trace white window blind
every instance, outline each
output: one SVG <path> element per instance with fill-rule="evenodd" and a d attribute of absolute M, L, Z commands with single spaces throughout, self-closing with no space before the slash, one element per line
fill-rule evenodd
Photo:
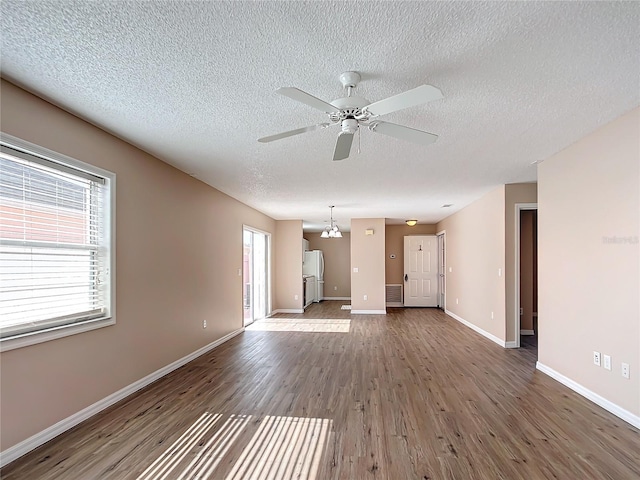
<path fill-rule="evenodd" d="M 22 336 L 104 318 L 110 315 L 110 236 L 108 179 L 7 145 L 2 145 L 0 153 L 0 339 Z"/>

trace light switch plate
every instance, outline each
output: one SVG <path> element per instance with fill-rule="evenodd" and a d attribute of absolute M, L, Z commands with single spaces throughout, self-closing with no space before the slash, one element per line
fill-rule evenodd
<path fill-rule="evenodd" d="M 603 364 L 605 369 L 611 371 L 612 367 L 611 366 L 611 357 L 612 356 L 604 354 L 606 355 L 603 355 Z"/>

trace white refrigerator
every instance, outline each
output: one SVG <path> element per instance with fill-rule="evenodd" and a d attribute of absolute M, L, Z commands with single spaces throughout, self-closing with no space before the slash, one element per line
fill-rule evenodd
<path fill-rule="evenodd" d="M 325 268 L 323 252 L 319 250 L 313 250 L 304 252 L 303 273 L 305 275 L 312 275 L 316 277 L 316 292 L 314 301 L 319 302 L 323 299 L 324 285 L 324 266 Z"/>

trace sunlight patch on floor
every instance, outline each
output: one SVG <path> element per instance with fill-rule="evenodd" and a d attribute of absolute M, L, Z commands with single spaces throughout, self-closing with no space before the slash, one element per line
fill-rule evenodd
<path fill-rule="evenodd" d="M 323 451 L 332 427 L 332 419 L 273 416 L 265 416 L 249 441 L 236 446 L 237 451 L 244 445 L 240 454 L 225 478 L 227 480 L 278 480 L 285 479 L 316 480 Z M 206 412 L 192 425 L 137 478 L 137 480 L 195 480 L 223 478 L 215 472 L 224 456 L 236 442 L 251 420 L 252 415 L 230 415 L 222 422 L 223 415 Z"/>
<path fill-rule="evenodd" d="M 303 332 L 330 333 L 349 333 L 351 319 L 315 319 L 299 318 L 295 319 L 289 318 L 267 318 L 256 322 L 246 328 L 247 331 L 280 331 Z"/>
<path fill-rule="evenodd" d="M 259 428 L 241 454 L 233 468 L 227 476 L 225 480 L 272 480 L 289 479 L 312 480 L 316 479 L 318 472 L 322 453 L 332 426 L 332 421 L 328 419 L 266 416 Z"/>
<path fill-rule="evenodd" d="M 219 414 L 213 414 L 206 412 L 177 440 L 139 476 L 137 480 L 178 480 L 208 478 L 216 467 L 221 459 L 250 420 L 252 416 L 240 415 L 231 415 L 227 419 L 210 439 L 204 443 L 204 439 L 223 416 Z M 179 465 L 189 456 L 194 458 L 185 466 Z"/>

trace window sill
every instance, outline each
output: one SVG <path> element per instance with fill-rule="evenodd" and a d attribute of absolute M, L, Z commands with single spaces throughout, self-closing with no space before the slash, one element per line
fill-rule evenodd
<path fill-rule="evenodd" d="M 36 332 L 6 339 L 0 340 L 0 352 L 3 352 L 41 343 L 69 336 L 109 326 L 115 324 L 115 317 L 97 319 L 75 324 L 62 326 L 48 330 Z"/>

